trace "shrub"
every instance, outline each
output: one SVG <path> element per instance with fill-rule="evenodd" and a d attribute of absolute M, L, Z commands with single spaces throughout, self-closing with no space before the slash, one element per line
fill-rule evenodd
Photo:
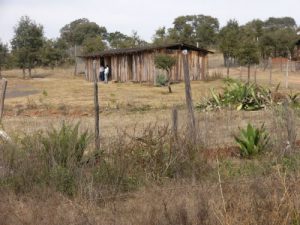
<path fill-rule="evenodd" d="M 222 108 L 226 107 L 233 108 L 240 110 L 251 111 L 260 109 L 265 108 L 272 103 L 272 98 L 271 91 L 260 86 L 254 83 L 253 84 L 245 83 L 230 79 L 225 79 L 225 85 L 223 94 L 216 94 L 212 88 L 211 92 L 212 98 L 209 99 L 202 103 L 198 104 L 197 108 L 202 109 L 209 110 Z"/>
<path fill-rule="evenodd" d="M 84 152 L 88 145 L 90 138 L 89 134 L 87 130 L 80 134 L 79 131 L 79 122 L 74 126 L 66 124 L 64 121 L 59 131 L 53 128 L 47 132 L 47 135 L 42 136 L 42 140 L 43 148 L 45 152 L 45 156 L 49 165 L 53 166 L 58 165 L 64 167 L 69 167 L 74 165 L 78 165 L 81 162 Z"/>
<path fill-rule="evenodd" d="M 39 131 L 29 135 L 17 139 L 15 144 L 7 144 L 0 147 L 3 156 L 0 155 L 0 163 L 8 172 L 5 173 L 2 180 L 0 180 L 0 184 L 9 186 L 17 192 L 25 192 L 30 190 L 36 185 L 48 185 L 70 196 L 75 195 L 76 185 L 76 180 L 78 176 L 78 172 L 82 165 L 82 160 L 84 152 L 89 144 L 90 136 L 87 130 L 81 134 L 79 131 L 79 123 L 73 126 L 64 123 L 60 129 L 51 128 L 48 132 Z"/>
<path fill-rule="evenodd" d="M 256 155 L 262 152 L 265 148 L 268 143 L 269 139 L 269 135 L 266 131 L 263 124 L 260 128 L 256 128 L 254 127 L 250 124 L 248 124 L 246 129 L 240 129 L 240 133 L 239 137 L 235 135 L 235 140 L 239 146 L 241 155 L 244 157 L 248 157 Z"/>
<path fill-rule="evenodd" d="M 168 80 L 167 79 L 165 75 L 161 74 L 160 74 L 156 76 L 156 85 L 159 86 L 165 86 Z"/>

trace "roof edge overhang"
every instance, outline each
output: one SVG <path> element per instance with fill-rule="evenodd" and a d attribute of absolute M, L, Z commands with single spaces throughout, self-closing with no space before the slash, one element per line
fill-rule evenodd
<path fill-rule="evenodd" d="M 176 44 L 172 44 L 153 46 L 147 46 L 136 48 L 113 49 L 111 49 L 100 52 L 90 53 L 92 54 L 80 55 L 76 57 L 83 58 L 95 58 L 106 57 L 117 55 L 127 55 L 134 54 L 142 52 L 151 52 L 156 50 L 167 49 L 189 50 L 201 52 L 205 54 L 214 54 L 214 52 L 201 48 L 199 48 L 195 46 L 183 43 L 174 43 Z"/>

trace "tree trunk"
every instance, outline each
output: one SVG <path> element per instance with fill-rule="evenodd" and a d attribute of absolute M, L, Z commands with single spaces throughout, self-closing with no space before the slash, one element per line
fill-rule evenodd
<path fill-rule="evenodd" d="M 22 68 L 23 79 L 25 79 L 26 73 L 25 68 Z"/>
<path fill-rule="evenodd" d="M 229 78 L 229 71 L 230 67 L 229 63 L 227 63 L 227 78 Z"/>
<path fill-rule="evenodd" d="M 31 67 L 29 67 L 28 69 L 29 75 L 30 80 L 31 78 Z"/>
<path fill-rule="evenodd" d="M 242 79 L 242 66 L 240 66 L 240 74 L 239 75 L 241 81 Z"/>
<path fill-rule="evenodd" d="M 230 64 L 230 60 L 231 59 L 227 58 L 227 78 L 229 78 L 229 72 Z"/>
<path fill-rule="evenodd" d="M 248 79 L 247 77 L 248 81 L 247 81 L 249 84 L 250 80 L 250 64 L 248 64 Z"/>
<path fill-rule="evenodd" d="M 1 74 L 2 70 L 1 65 L 0 67 L 0 79 L 2 79 L 2 72 Z"/>
<path fill-rule="evenodd" d="M 171 71 L 167 70 L 168 82 L 168 89 L 169 93 L 172 93 L 171 84 L 170 72 Z"/>

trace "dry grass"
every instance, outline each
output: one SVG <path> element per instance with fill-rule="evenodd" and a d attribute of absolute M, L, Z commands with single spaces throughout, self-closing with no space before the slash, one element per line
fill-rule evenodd
<path fill-rule="evenodd" d="M 161 182 L 148 183 L 134 192 L 113 194 L 101 191 L 102 186 L 95 185 L 95 181 L 83 175 L 80 181 L 83 194 L 79 191 L 74 198 L 69 198 L 47 186 L 34 186 L 30 192 L 15 194 L 7 186 L 0 187 L 0 224 L 6 225 L 17 224 L 76 224 L 80 225 L 93 224 L 124 224 L 167 225 L 176 224 L 189 225 L 212 224 L 296 224 L 300 224 L 299 181 L 299 165 L 293 164 L 294 157 L 282 160 L 280 152 L 285 146 L 286 137 L 285 122 L 280 115 L 275 115 L 274 111 L 245 112 L 221 111 L 208 113 L 202 112 L 196 113 L 204 155 L 211 159 L 209 163 L 209 175 L 196 174 L 200 180 L 177 178 L 162 178 Z M 36 69 L 36 77 L 30 80 L 22 80 L 20 71 L 5 71 L 3 75 L 9 79 L 8 91 L 18 87 L 25 90 L 38 90 L 39 93 L 26 97 L 8 98 L 5 105 L 12 111 L 17 107 L 24 107 L 25 113 L 7 113 L 3 121 L 3 127 L 12 136 L 24 133 L 29 134 L 41 129 L 45 130 L 52 126 L 57 127 L 65 120 L 74 123 L 81 120 L 81 128 L 93 130 L 92 105 L 93 107 L 92 85 L 77 77 L 72 76 L 72 70 L 61 69 L 49 70 Z M 171 106 L 176 105 L 183 105 L 185 100 L 183 83 L 173 85 L 174 94 L 167 94 L 167 89 L 137 84 L 121 84 L 100 85 L 100 103 L 102 110 L 100 118 L 102 139 L 107 146 L 115 145 L 116 150 L 126 148 L 126 154 L 132 154 L 131 148 L 114 141 L 118 135 L 126 133 L 140 135 L 151 124 L 155 123 L 161 126 L 169 124 L 171 119 Z M 218 150 L 233 145 L 233 135 L 238 131 L 238 127 L 244 127 L 249 122 L 259 125 L 264 122 L 273 140 L 269 150 L 263 159 L 246 160 L 226 155 L 225 159 L 220 159 L 220 167 L 215 158 L 220 155 Z M 203 96 L 208 95 L 211 87 L 220 89 L 222 82 L 218 80 L 209 82 L 192 82 L 193 101 L 198 102 Z M 115 164 L 121 172 L 132 174 L 133 164 L 125 165 L 133 158 L 129 156 L 123 164 L 116 160 Z M 264 85 L 268 85 L 268 72 L 258 71 L 258 82 Z M 179 109 L 179 127 L 184 127 L 186 122 L 186 113 L 184 109 Z M 300 86 L 298 74 L 291 74 L 292 87 L 295 92 Z M 283 81 L 282 73 L 278 71 L 274 73 L 274 86 L 279 81 Z M 29 157 L 25 164 L 20 164 L 30 169 L 34 165 Z M 238 78 L 240 71 L 232 69 L 232 76 Z M 299 118 L 295 117 L 294 125 L 298 127 Z M 120 154 L 119 161 L 123 162 L 125 155 Z M 34 112 L 45 110 L 44 114 L 40 113 L 35 116 Z M 94 197 L 93 192 L 97 192 L 99 199 Z M 72 110 L 78 110 L 81 112 L 72 114 Z M 218 152 L 211 157 L 213 151 Z M 149 149 L 153 149 L 150 142 Z M 290 172 L 286 167 L 291 167 Z M 53 112 L 53 108 L 59 109 Z M 148 163 L 148 167 L 154 166 Z M 295 131 L 299 134 L 299 129 Z"/>
<path fill-rule="evenodd" d="M 37 77 L 45 77 L 43 78 L 35 78 L 28 80 L 22 80 L 11 74 L 19 74 L 21 71 L 3 71 L 4 77 L 8 77 L 8 92 L 18 85 L 24 86 L 26 90 L 30 89 L 39 91 L 39 93 L 30 96 L 7 99 L 6 103 L 8 106 L 23 105 L 28 102 L 28 98 L 40 105 L 40 98 L 44 98 L 44 102 L 52 106 L 65 105 L 69 107 L 79 107 L 84 108 L 93 106 L 93 87 L 92 83 L 86 82 L 83 78 L 75 77 L 71 74 L 71 70 L 63 70 L 59 69 L 52 71 L 37 69 L 36 74 Z M 109 83 L 108 85 L 100 83 L 99 91 L 100 95 L 100 106 L 102 109 L 109 108 L 130 108 L 148 106 L 159 109 L 173 106 L 175 104 L 183 104 L 185 100 L 183 83 L 173 85 L 173 94 L 169 94 L 167 88 L 155 87 L 144 84 L 143 85 L 130 83 Z M 192 86 L 194 99 L 199 99 L 208 94 L 210 86 L 221 87 L 222 83 L 220 80 L 208 83 L 202 82 L 193 82 Z M 47 92 L 47 96 L 43 96 L 43 92 Z"/>
<path fill-rule="evenodd" d="M 1 192 L 0 207 L 0 220 L 2 225 L 35 224 L 43 225 L 70 224 L 84 225 L 88 224 L 99 225 L 111 225 L 115 224 L 130 225 L 140 224 L 149 225 L 170 225 L 177 224 L 181 225 L 224 224 L 228 225 L 241 224 L 299 224 L 300 207 L 299 196 L 300 198 L 299 176 L 286 177 L 283 173 L 275 172 L 272 176 L 265 178 L 253 178 L 221 183 L 222 193 L 218 183 L 205 183 L 190 185 L 183 184 L 179 182 L 170 184 L 163 187 L 153 186 L 114 201 L 107 200 L 100 205 L 96 205 L 80 199 L 71 200 L 58 193 L 48 190 L 35 190 L 31 193 L 20 196 L 7 192 Z"/>

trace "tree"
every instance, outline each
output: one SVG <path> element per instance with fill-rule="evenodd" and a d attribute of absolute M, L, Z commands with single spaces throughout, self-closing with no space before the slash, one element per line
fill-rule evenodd
<path fill-rule="evenodd" d="M 117 49 L 122 48 L 131 48 L 143 46 L 147 45 L 148 43 L 140 38 L 136 31 L 133 31 L 131 36 L 128 36 L 117 31 L 118 32 L 109 33 L 108 36 L 108 41 L 110 45 L 110 47 Z"/>
<path fill-rule="evenodd" d="M 248 70 L 248 82 L 250 82 L 250 71 L 251 65 L 259 63 L 259 52 L 258 45 L 256 41 L 251 38 L 253 37 L 246 35 L 248 34 L 244 33 L 242 38 L 241 39 L 237 56 L 238 56 L 238 59 L 241 65 L 243 65 L 247 66 Z"/>
<path fill-rule="evenodd" d="M 161 27 L 157 29 L 152 39 L 153 39 L 153 44 L 156 45 L 161 45 L 173 42 L 169 39 L 168 34 L 166 30 L 166 27 Z"/>
<path fill-rule="evenodd" d="M 210 16 L 202 15 L 188 15 L 186 16 L 182 16 L 175 18 L 173 24 L 174 24 L 173 28 L 168 29 L 168 39 L 173 42 L 187 43 L 189 44 L 198 45 L 198 47 L 207 48 L 212 46 L 216 44 L 217 39 L 217 35 L 219 28 L 219 24 L 218 19 Z"/>
<path fill-rule="evenodd" d="M 220 49 L 223 53 L 225 65 L 227 66 L 227 78 L 229 75 L 229 69 L 231 65 L 231 60 L 236 58 L 237 56 L 238 50 L 239 44 L 238 46 L 240 35 L 240 31 L 238 23 L 236 20 L 230 20 L 225 27 L 222 28 L 219 34 L 219 45 Z"/>
<path fill-rule="evenodd" d="M 171 86 L 170 87 L 171 82 L 171 78 L 170 73 L 172 68 L 176 63 L 177 62 L 176 58 L 173 57 L 165 54 L 159 54 L 155 56 L 154 60 L 155 66 L 159 69 L 165 70 L 167 74 L 168 83 L 168 87 L 169 93 L 172 93 Z"/>
<path fill-rule="evenodd" d="M 13 54 L 15 55 L 18 66 L 23 69 L 23 78 L 25 78 L 25 69 L 28 69 L 29 77 L 31 77 L 31 70 L 38 63 L 40 51 L 43 45 L 44 38 L 43 33 L 43 28 L 41 25 L 37 24 L 33 21 L 27 16 L 22 16 L 17 26 L 14 31 L 14 36 L 11 42 L 12 50 Z"/>
<path fill-rule="evenodd" d="M 67 42 L 70 47 L 77 45 L 81 45 L 83 42 L 85 38 L 95 37 L 100 36 L 106 38 L 107 36 L 107 31 L 105 27 L 101 27 L 97 24 L 94 22 L 90 22 L 88 19 L 84 18 L 80 18 L 82 19 L 77 19 L 66 25 L 60 30 L 61 38 Z"/>
<path fill-rule="evenodd" d="M 59 39 L 55 40 L 45 40 L 43 46 L 42 51 L 41 49 L 40 60 L 42 65 L 51 67 L 53 70 L 54 66 L 55 66 L 63 64 L 66 61 L 67 57 L 66 45 Z"/>
<path fill-rule="evenodd" d="M 0 78 L 2 78 L 2 76 L 1 72 L 3 67 L 6 63 L 8 58 L 8 49 L 7 45 L 3 43 L 0 40 Z"/>
<path fill-rule="evenodd" d="M 82 45 L 83 49 L 83 53 L 85 54 L 97 52 L 103 51 L 106 47 L 105 43 L 103 42 L 101 37 L 99 36 L 95 37 L 89 37 L 84 40 Z"/>

